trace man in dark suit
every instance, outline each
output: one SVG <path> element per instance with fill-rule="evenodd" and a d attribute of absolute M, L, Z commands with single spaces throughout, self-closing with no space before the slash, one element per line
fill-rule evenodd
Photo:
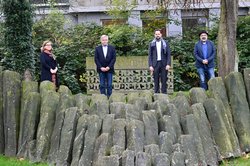
<path fill-rule="evenodd" d="M 216 53 L 216 49 L 212 41 L 208 40 L 208 35 L 207 31 L 201 31 L 199 34 L 200 39 L 195 45 L 194 49 L 195 65 L 197 69 L 199 75 L 200 81 L 200 87 L 201 87 L 206 90 L 207 90 L 207 88 L 206 75 L 208 78 L 208 80 L 214 77 L 215 77 L 214 70 L 215 64 L 214 62 Z"/>
<path fill-rule="evenodd" d="M 160 93 L 159 83 L 161 79 L 161 92 L 166 94 L 167 92 L 167 88 L 168 70 L 170 69 L 171 59 L 170 50 L 168 42 L 162 39 L 162 35 L 160 30 L 155 30 L 154 35 L 155 36 L 154 40 L 150 42 L 149 47 L 149 54 L 148 58 L 149 68 L 152 75 L 153 73 L 154 83 L 154 92 L 156 93 Z"/>
<path fill-rule="evenodd" d="M 95 48 L 95 61 L 97 69 L 98 74 L 99 72 L 100 86 L 100 93 L 103 94 L 104 94 L 109 97 L 112 93 L 112 85 L 114 69 L 114 65 L 116 60 L 116 52 L 114 47 L 108 44 L 108 36 L 106 35 L 102 35 L 100 39 L 101 41 L 101 45 L 100 45 Z"/>

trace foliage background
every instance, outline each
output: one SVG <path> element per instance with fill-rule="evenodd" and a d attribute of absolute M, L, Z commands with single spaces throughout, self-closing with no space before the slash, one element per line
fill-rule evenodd
<path fill-rule="evenodd" d="M 22 74 L 27 68 L 32 73 L 34 73 L 35 66 L 34 55 L 34 49 L 32 43 L 32 39 L 31 32 L 32 34 L 33 14 L 33 9 L 29 1 L 24 1 L 6 0 L 0 3 L 5 17 L 5 22 L 4 20 L 3 28 L 1 33 L 4 37 L 2 41 L 4 41 L 4 46 L 1 50 L 4 48 L 5 66 L 8 69 L 16 71 Z"/>
<path fill-rule="evenodd" d="M 250 66 L 250 48 L 249 50 L 250 43 L 250 16 L 245 16 L 247 17 L 240 17 L 238 22 L 237 31 L 237 46 L 239 57 L 240 62 L 239 63 L 239 70 L 241 73 L 244 68 L 249 68 Z"/>
<path fill-rule="evenodd" d="M 101 35 L 101 27 L 97 26 L 93 24 L 79 25 L 73 27 L 67 28 L 64 26 L 70 22 L 64 18 L 63 14 L 55 10 L 45 18 L 38 21 L 34 24 L 33 29 L 33 42 L 36 49 L 37 65 L 36 74 L 38 81 L 40 77 L 40 64 L 39 60 L 40 50 L 41 45 L 44 40 L 51 40 L 53 43 L 53 53 L 56 55 L 59 66 L 58 72 L 60 83 L 67 86 L 71 89 L 73 93 L 86 92 L 86 81 L 81 82 L 80 77 L 85 71 L 85 57 L 93 54 L 94 46 L 98 44 L 100 33 Z"/>
<path fill-rule="evenodd" d="M 35 49 L 35 57 L 36 65 L 35 79 L 39 81 L 40 75 L 40 61 L 39 63 L 40 48 L 43 41 L 48 39 L 53 42 L 53 50 L 59 64 L 59 69 L 60 83 L 69 87 L 73 93 L 86 92 L 85 61 L 85 57 L 94 55 L 94 49 L 100 42 L 100 37 L 103 33 L 109 35 L 111 44 L 115 46 L 117 51 L 117 56 L 144 56 L 148 54 L 148 44 L 153 37 L 153 27 L 157 26 L 159 22 L 154 23 L 149 21 L 147 28 L 143 29 L 128 25 L 129 24 L 107 26 L 103 27 L 93 24 L 82 24 L 75 26 L 69 26 L 70 22 L 64 18 L 63 14 L 55 10 L 41 20 L 35 22 L 33 26 L 32 33 L 33 44 Z M 167 38 L 170 44 L 171 49 L 171 53 L 174 59 L 174 91 L 185 91 L 194 86 L 198 86 L 199 81 L 195 66 L 194 67 L 193 49 L 195 42 L 197 42 L 199 38 L 197 35 L 201 28 L 197 26 L 197 29 L 192 29 L 181 38 Z M 243 68 L 250 67 L 249 47 L 250 43 L 249 35 L 250 31 L 250 16 L 239 18 L 237 36 L 238 51 L 240 58 L 239 69 L 241 72 Z M 5 43 L 3 42 L 3 30 L 1 27 L 0 32 L 0 55 L 1 61 L 4 61 L 4 57 L 6 56 Z M 218 29 L 217 25 L 209 30 L 209 39 L 216 43 Z"/>

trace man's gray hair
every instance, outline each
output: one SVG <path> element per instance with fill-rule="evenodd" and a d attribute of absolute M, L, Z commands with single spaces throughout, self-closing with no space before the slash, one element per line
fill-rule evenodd
<path fill-rule="evenodd" d="M 100 40 L 105 37 L 108 39 L 108 35 L 102 35 L 100 38 Z"/>

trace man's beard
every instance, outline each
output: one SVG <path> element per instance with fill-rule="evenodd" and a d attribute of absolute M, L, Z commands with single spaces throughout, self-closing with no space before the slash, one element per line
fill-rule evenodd
<path fill-rule="evenodd" d="M 206 41 L 206 38 L 202 38 L 202 41 Z"/>
<path fill-rule="evenodd" d="M 156 37 L 156 40 L 159 41 L 160 41 L 161 37 Z"/>

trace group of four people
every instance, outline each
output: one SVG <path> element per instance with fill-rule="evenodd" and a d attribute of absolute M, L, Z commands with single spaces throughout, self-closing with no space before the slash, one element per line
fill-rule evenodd
<path fill-rule="evenodd" d="M 148 59 L 149 69 L 154 79 L 154 93 L 167 93 L 167 88 L 168 72 L 171 67 L 171 57 L 170 48 L 168 42 L 162 38 L 161 30 L 155 30 L 154 35 L 154 39 L 149 43 Z M 109 97 L 112 93 L 112 86 L 114 70 L 114 66 L 116 61 L 116 51 L 114 47 L 107 43 L 109 39 L 107 35 L 102 35 L 100 39 L 102 44 L 95 48 L 95 55 L 94 59 L 99 76 L 100 86 L 100 93 L 105 95 Z M 201 31 L 199 34 L 200 39 L 195 45 L 194 49 L 195 65 L 197 69 L 200 79 L 200 86 L 207 91 L 206 75 L 208 79 L 215 77 L 214 70 L 215 65 L 214 61 L 216 52 L 215 47 L 212 41 L 208 40 L 208 33 L 205 31 Z M 41 81 L 48 80 L 53 82 L 57 86 L 59 85 L 58 81 L 57 72 L 57 63 L 55 57 L 52 53 L 52 43 L 49 41 L 45 41 L 42 46 L 41 50 L 42 52 L 40 56 L 41 68 Z"/>

